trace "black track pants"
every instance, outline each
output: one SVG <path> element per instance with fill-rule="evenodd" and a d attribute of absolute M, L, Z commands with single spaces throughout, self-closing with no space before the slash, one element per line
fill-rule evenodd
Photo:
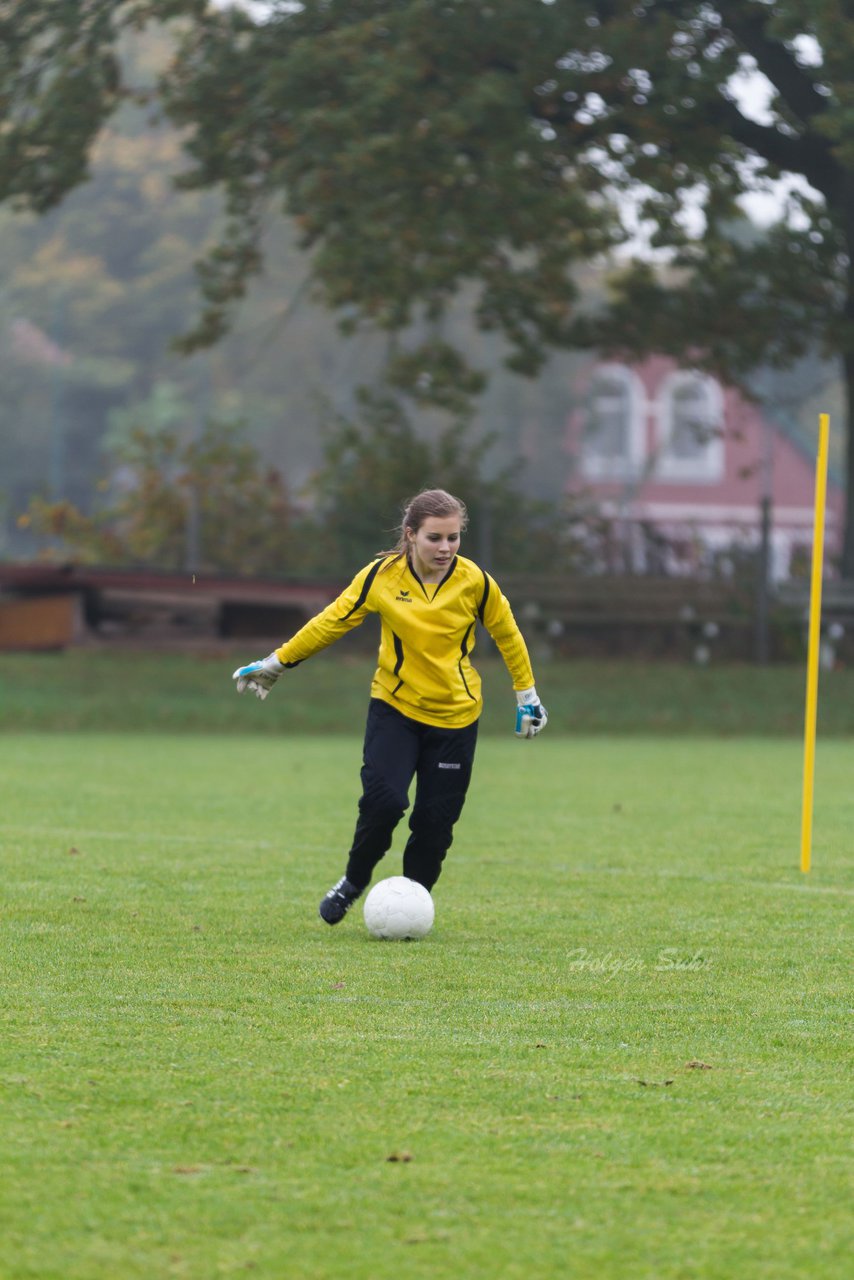
<path fill-rule="evenodd" d="M 442 863 L 453 838 L 453 828 L 461 813 L 470 779 L 477 737 L 477 722 L 463 729 L 443 729 L 414 721 L 379 699 L 370 699 L 361 774 L 363 792 L 359 802 L 359 815 L 346 870 L 347 879 L 360 888 L 367 886 L 377 863 L 389 849 L 395 828 L 409 804 L 409 790 L 413 777 L 417 777 L 414 803 L 409 821 L 410 835 L 403 854 L 403 874 L 431 889 L 440 875 Z"/>

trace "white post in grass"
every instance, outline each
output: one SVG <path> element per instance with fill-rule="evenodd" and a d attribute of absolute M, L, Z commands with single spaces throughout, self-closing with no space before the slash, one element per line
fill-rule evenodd
<path fill-rule="evenodd" d="M 810 871 L 811 854 L 817 710 L 824 533 L 829 433 L 829 414 L 821 414 L 819 420 L 819 434 L 815 489 L 814 524 L 810 600 L 805 725 L 801 849 L 801 872 Z"/>

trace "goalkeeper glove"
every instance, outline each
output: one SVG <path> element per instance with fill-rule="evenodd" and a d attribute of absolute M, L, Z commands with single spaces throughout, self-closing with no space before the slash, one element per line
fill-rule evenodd
<path fill-rule="evenodd" d="M 242 693 L 247 689 L 253 691 L 259 699 L 265 699 L 270 690 L 285 668 L 274 652 L 267 657 L 239 668 L 232 674 L 236 684 L 237 692 Z"/>
<path fill-rule="evenodd" d="M 549 719 L 545 708 L 540 701 L 534 687 L 521 691 L 516 691 L 517 707 L 515 733 L 519 738 L 533 738 L 544 729 Z"/>

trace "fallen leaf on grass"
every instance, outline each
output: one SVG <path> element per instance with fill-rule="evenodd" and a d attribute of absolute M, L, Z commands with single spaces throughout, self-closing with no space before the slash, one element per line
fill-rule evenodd
<path fill-rule="evenodd" d="M 700 1060 L 691 1060 L 685 1063 L 685 1068 L 690 1069 L 709 1070 L 713 1069 L 712 1064 L 709 1064 Z"/>
<path fill-rule="evenodd" d="M 343 982 L 338 982 L 333 985 L 332 989 L 340 989 L 344 988 L 346 984 L 342 981 Z"/>
<path fill-rule="evenodd" d="M 204 1172 L 204 1166 L 198 1165 L 181 1165 L 173 1167 L 172 1173 L 182 1175 L 192 1175 Z"/>
<path fill-rule="evenodd" d="M 80 856 L 80 850 L 72 845 L 67 851 L 67 855 L 72 856 Z"/>
<path fill-rule="evenodd" d="M 399 1163 L 407 1163 L 413 1160 L 412 1154 L 408 1151 L 403 1151 L 401 1152 L 395 1152 L 386 1157 L 386 1162 Z"/>

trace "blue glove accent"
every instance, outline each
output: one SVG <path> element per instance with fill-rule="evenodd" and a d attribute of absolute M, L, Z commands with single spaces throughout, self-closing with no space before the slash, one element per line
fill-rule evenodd
<path fill-rule="evenodd" d="M 523 704 L 517 707 L 515 731 L 516 736 L 523 738 L 531 738 L 540 733 L 547 723 L 548 719 L 547 711 L 540 702 Z"/>
<path fill-rule="evenodd" d="M 254 692 L 260 699 L 264 700 L 281 673 L 285 669 L 274 653 L 262 660 L 258 660 L 239 668 L 232 674 L 238 693 L 242 693 L 247 689 Z"/>
<path fill-rule="evenodd" d="M 258 660 L 239 668 L 234 673 L 232 678 L 236 679 L 249 676 L 257 672 L 264 670 L 264 660 Z"/>

